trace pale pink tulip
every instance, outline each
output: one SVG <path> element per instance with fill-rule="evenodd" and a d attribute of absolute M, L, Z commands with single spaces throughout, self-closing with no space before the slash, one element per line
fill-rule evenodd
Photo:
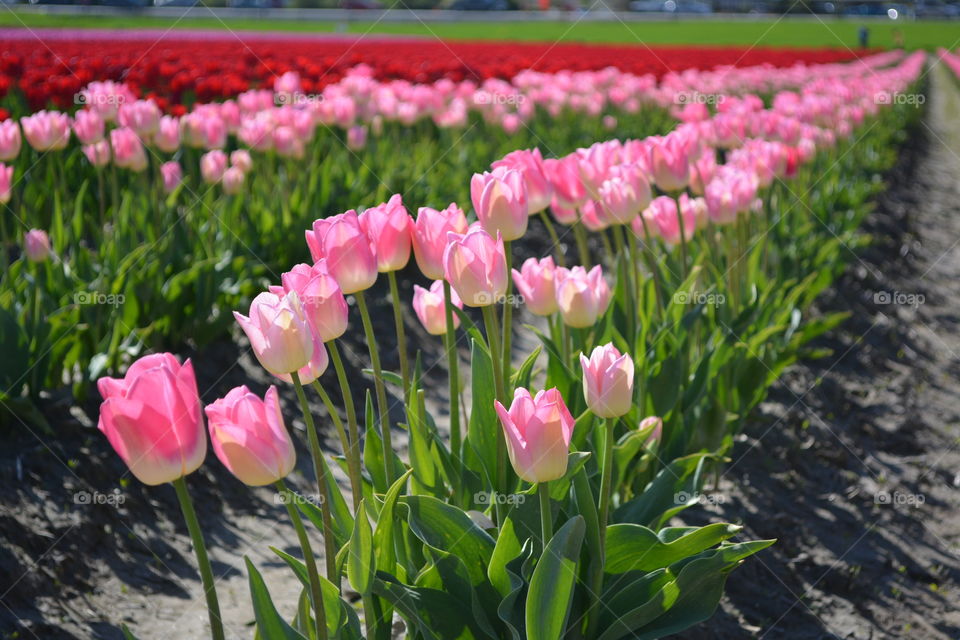
<path fill-rule="evenodd" d="M 175 161 L 170 161 L 161 165 L 160 169 L 165 192 L 169 194 L 182 182 L 182 170 L 180 165 Z"/>
<path fill-rule="evenodd" d="M 234 316 L 246 334 L 257 359 L 266 370 L 276 375 L 287 374 L 296 371 L 307 365 L 313 353 L 313 340 L 311 328 L 304 314 L 299 298 L 295 292 L 290 292 L 282 297 L 270 292 L 262 292 L 252 301 L 248 317 L 234 311 Z"/>
<path fill-rule="evenodd" d="M 491 235 L 499 233 L 506 242 L 521 238 L 526 231 L 529 218 L 526 189 L 522 172 L 500 167 L 491 172 L 480 174 L 474 174 L 471 180 L 471 196 L 475 212 L 483 228 Z"/>
<path fill-rule="evenodd" d="M 442 280 L 435 280 L 429 290 L 414 284 L 413 307 L 419 319 L 429 334 L 434 335 L 442 335 L 447 332 L 444 289 Z M 463 304 L 456 292 L 451 289 L 451 302 L 462 310 Z M 454 330 L 461 324 L 458 314 L 452 314 Z"/>
<path fill-rule="evenodd" d="M 512 275 L 513 281 L 524 302 L 532 314 L 543 316 L 549 316 L 558 310 L 555 289 L 555 272 L 556 268 L 553 258 L 548 256 L 538 261 L 536 258 L 528 258 L 522 265 L 520 270 L 512 269 Z"/>
<path fill-rule="evenodd" d="M 504 297 L 507 286 L 507 272 L 503 240 L 498 232 L 496 239 L 477 225 L 463 235 L 452 233 L 448 234 L 448 242 L 443 258 L 445 278 L 457 292 L 465 305 L 473 307 L 480 307 L 494 304 Z"/>
<path fill-rule="evenodd" d="M 159 121 L 158 127 L 153 137 L 153 143 L 162 151 L 169 153 L 173 153 L 179 149 L 181 140 L 180 133 L 181 128 L 179 120 L 172 116 L 162 116 Z"/>
<path fill-rule="evenodd" d="M 468 231 L 468 224 L 464 213 L 455 203 L 451 203 L 446 209 L 440 211 L 427 207 L 421 207 L 413 226 L 413 247 L 416 261 L 423 274 L 430 279 L 444 279 L 444 266 L 443 257 L 449 233 L 464 234 Z"/>
<path fill-rule="evenodd" d="M 408 263 L 411 249 L 413 221 L 404 206 L 400 194 L 394 194 L 388 202 L 368 209 L 359 215 L 358 219 L 360 226 L 370 241 L 371 249 L 376 256 L 378 271 L 382 273 L 400 270 Z"/>
<path fill-rule="evenodd" d="M 83 146 L 82 151 L 92 166 L 100 168 L 106 166 L 110 161 L 112 157 L 111 144 L 105 139 L 93 144 Z"/>
<path fill-rule="evenodd" d="M 521 150 L 513 151 L 491 165 L 494 169 L 501 167 L 521 172 L 525 184 L 527 200 L 527 210 L 530 215 L 539 212 L 549 207 L 553 194 L 553 188 L 545 173 L 544 166 L 544 161 L 538 147 L 531 150 Z"/>
<path fill-rule="evenodd" d="M 348 325 L 348 305 L 338 283 L 328 271 L 325 260 L 321 259 L 312 266 L 305 264 L 297 264 L 289 271 L 282 274 L 282 290 L 270 289 L 278 295 L 293 291 L 300 298 L 304 313 L 321 342 L 328 342 L 344 335 Z"/>
<path fill-rule="evenodd" d="M 105 125 L 104 121 L 97 111 L 84 109 L 77 112 L 74 117 L 73 130 L 79 142 L 84 145 L 92 145 L 104 139 Z"/>
<path fill-rule="evenodd" d="M 350 210 L 345 213 L 315 221 L 311 230 L 305 232 L 306 240 L 314 261 L 325 259 L 327 270 L 336 280 L 344 294 L 350 294 L 365 290 L 374 284 L 377 278 L 377 257 L 371 249 L 370 242 L 360 226 L 358 216 L 354 210 Z"/>
<path fill-rule="evenodd" d="M 70 137 L 70 119 L 67 114 L 53 111 L 42 110 L 20 120 L 23 129 L 23 133 L 31 147 L 41 152 L 60 150 L 65 149 Z"/>
<path fill-rule="evenodd" d="M 35 263 L 43 262 L 47 260 L 51 252 L 51 247 L 49 238 L 46 232 L 36 229 L 31 229 L 24 235 L 24 253 L 28 260 Z"/>
<path fill-rule="evenodd" d="M 7 120 L 0 123 L 0 161 L 6 162 L 15 159 L 21 151 L 22 141 L 20 128 L 14 120 Z"/>
<path fill-rule="evenodd" d="M 222 178 L 222 186 L 225 194 L 234 195 L 241 191 L 244 183 L 245 175 L 242 169 L 238 167 L 229 167 L 224 172 Z"/>
<path fill-rule="evenodd" d="M 0 203 L 5 204 L 9 202 L 12 194 L 14 167 L 0 164 Z"/>
<path fill-rule="evenodd" d="M 519 388 L 515 392 L 509 411 L 497 400 L 495 407 L 506 437 L 508 453 L 513 467 L 519 477 L 530 483 L 539 483 L 559 479 L 566 473 L 569 448 L 574 426 L 574 420 L 557 388 L 540 391 L 533 398 L 527 389 Z"/>
<path fill-rule="evenodd" d="M 228 166 L 228 157 L 223 151 L 216 149 L 206 153 L 201 157 L 200 162 L 201 175 L 204 181 L 209 184 L 214 184 L 220 182 Z"/>
<path fill-rule="evenodd" d="M 581 265 L 569 269 L 558 267 L 555 273 L 557 302 L 561 316 L 567 325 L 576 328 L 584 328 L 592 326 L 603 313 L 607 310 L 612 294 L 603 276 L 600 265 L 596 265 L 588 273 Z"/>
<path fill-rule="evenodd" d="M 148 161 L 144 147 L 140 139 L 134 131 L 124 127 L 110 130 L 110 140 L 114 165 L 140 173 L 147 168 Z"/>
<path fill-rule="evenodd" d="M 583 374 L 583 391 L 588 407 L 595 415 L 605 418 L 620 417 L 630 411 L 633 401 L 634 365 L 632 358 L 627 354 L 622 354 L 610 343 L 595 348 L 589 358 L 581 353 L 580 358 Z"/>

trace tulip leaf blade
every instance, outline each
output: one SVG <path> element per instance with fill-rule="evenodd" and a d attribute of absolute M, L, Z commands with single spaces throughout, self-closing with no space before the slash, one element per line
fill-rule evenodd
<path fill-rule="evenodd" d="M 641 524 L 656 530 L 673 515 L 696 503 L 705 461 L 715 456 L 707 453 L 696 453 L 676 459 L 659 472 L 639 496 L 617 508 L 613 515 L 612 522 Z"/>
<path fill-rule="evenodd" d="M 468 429 L 464 445 L 464 460 L 467 467 L 477 473 L 483 480 L 481 487 L 493 487 L 496 476 L 497 454 L 497 433 L 500 428 L 494 407 L 495 395 L 493 382 L 493 367 L 490 353 L 480 340 L 474 339 L 471 344 L 471 385 L 472 407 L 470 412 Z"/>
<path fill-rule="evenodd" d="M 404 585 L 385 573 L 379 572 L 374 583 L 374 593 L 392 605 L 404 618 L 426 640 L 471 640 L 475 637 L 468 622 L 462 618 L 463 604 L 446 592 L 438 590 Z"/>
<path fill-rule="evenodd" d="M 528 640 L 559 640 L 564 634 L 573 599 L 581 548 L 585 533 L 585 522 L 582 516 L 577 515 L 566 522 L 548 543 L 534 570 L 531 578 L 525 606 L 525 620 Z"/>
<path fill-rule="evenodd" d="M 606 559 L 604 569 L 606 573 L 617 574 L 633 571 L 643 571 L 647 572 L 666 567 L 686 557 L 694 555 L 727 539 L 741 530 L 740 526 L 724 523 L 717 523 L 694 529 L 682 528 L 675 532 L 670 529 L 661 530 L 659 534 L 641 525 L 627 523 L 610 525 L 606 533 Z M 673 533 L 681 534 L 671 539 Z"/>
<path fill-rule="evenodd" d="M 372 585 L 376 570 L 376 562 L 374 554 L 372 529 L 366 514 L 364 501 L 362 500 L 355 519 L 352 535 L 349 544 L 349 554 L 347 560 L 347 572 L 349 581 L 352 587 L 363 596 L 369 595 L 372 589 Z"/>
<path fill-rule="evenodd" d="M 299 633 L 282 618 L 275 607 L 262 577 L 249 558 L 244 557 L 248 572 L 251 595 L 258 633 L 266 640 L 307 640 L 305 636 Z"/>

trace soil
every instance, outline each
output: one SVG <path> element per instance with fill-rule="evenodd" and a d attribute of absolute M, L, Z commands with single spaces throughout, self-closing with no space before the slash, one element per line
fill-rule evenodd
<path fill-rule="evenodd" d="M 960 638 L 960 493 L 959 404 L 960 322 L 954 303 L 960 296 L 960 123 L 952 115 L 960 112 L 960 91 L 946 69 L 936 68 L 926 121 L 912 136 L 867 229 L 878 241 L 855 257 L 847 274 L 817 303 L 823 311 L 850 310 L 853 317 L 814 346 L 833 348 L 833 357 L 794 366 L 772 392 L 733 451 L 730 464 L 705 506 L 687 509 L 682 516 L 690 525 L 721 519 L 745 524 L 742 538 L 778 538 L 778 543 L 738 568 L 717 613 L 709 621 L 683 634 L 683 638 Z M 118 625 L 125 622 L 141 640 L 205 637 L 206 615 L 189 539 L 171 486 L 145 487 L 132 478 L 96 428 L 97 401 L 74 406 L 69 395 L 45 397 L 44 412 L 57 433 L 22 431 L 9 436 L 0 458 L 0 638 L 122 638 Z M 213 561 L 228 637 L 250 638 L 253 619 L 242 556 L 248 555 L 261 571 L 282 614 L 292 617 L 298 589 L 283 562 L 269 551 L 268 544 L 296 553 L 296 537 L 271 489 L 249 490 L 212 458 L 188 480 Z M 203 399 L 208 402 L 241 383 L 260 393 L 271 382 L 247 351 L 225 341 L 193 355 Z M 424 333 L 408 306 L 406 324 L 413 349 L 421 349 L 435 416 L 445 404 L 446 375 L 440 341 Z M 392 317 L 383 282 L 370 300 L 386 369 L 397 370 Z M 366 344 L 358 336 L 343 348 L 360 407 Z M 308 494 L 311 471 L 305 445 L 290 484 Z M 299 416 L 292 393 L 281 385 L 285 416 Z M 401 275 L 401 290 L 409 292 L 416 274 L 410 268 Z M 302 421 L 292 421 L 298 439 L 305 442 Z M 332 391 L 337 388 L 331 371 L 321 381 Z M 317 402 L 313 412 L 326 425 L 325 409 Z M 332 431 L 325 442 L 332 452 L 339 448 Z M 884 292 L 895 301 L 923 304 L 882 304 Z M 544 239 L 542 228 L 527 235 Z"/>

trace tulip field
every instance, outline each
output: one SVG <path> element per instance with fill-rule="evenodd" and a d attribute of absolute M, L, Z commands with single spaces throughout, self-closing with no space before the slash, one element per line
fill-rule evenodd
<path fill-rule="evenodd" d="M 611 640 L 703 633 L 729 588 L 741 580 L 777 582 L 776 573 L 757 573 L 782 536 L 759 511 L 732 522 L 702 515 L 756 416 L 784 375 L 805 359 L 828 356 L 821 343 L 851 316 L 819 305 L 872 239 L 864 232 L 910 132 L 920 127 L 930 64 L 945 82 L 958 82 L 960 56 L 887 50 L 595 46 L 337 38 L 173 36 L 156 43 L 148 31 L 51 33 L 43 43 L 11 28 L 0 41 L 0 250 L 4 267 L 0 284 L 0 433 L 41 443 L 66 438 L 65 413 L 89 416 L 82 451 L 63 453 L 68 469 L 93 451 L 123 475 L 92 489 L 141 515 L 110 521 L 170 522 L 195 555 L 178 579 L 191 586 L 182 606 L 206 611 L 196 638 Z M 291 537 L 255 541 L 264 554 L 224 551 L 210 519 L 220 491 L 266 502 L 257 519 Z M 151 611 L 121 617 L 87 607 L 100 622 L 86 637 L 180 638 L 177 618 L 159 622 Z M 78 565 L 118 543 L 122 530 L 79 549 Z M 225 606 L 223 577 L 242 576 L 242 606 Z M 763 637 L 780 622 L 775 613 L 735 637 Z M 26 625 L 9 637 L 76 637 Z"/>

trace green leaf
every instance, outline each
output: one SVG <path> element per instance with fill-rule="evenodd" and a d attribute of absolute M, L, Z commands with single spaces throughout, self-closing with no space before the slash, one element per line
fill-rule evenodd
<path fill-rule="evenodd" d="M 415 628 L 425 640 L 472 640 L 474 636 L 469 623 L 462 615 L 469 611 L 459 601 L 443 591 L 427 588 L 413 587 L 401 584 L 387 574 L 379 572 L 374 584 L 374 593 L 388 602 L 396 608 L 411 627 Z"/>
<path fill-rule="evenodd" d="M 525 609 L 525 617 L 528 640 L 559 640 L 564 634 L 577 580 L 577 568 L 585 530 L 584 518 L 578 515 L 568 521 L 557 532 L 547 545 L 534 570 L 530 583 Z"/>
<path fill-rule="evenodd" d="M 377 522 L 374 534 L 374 548 L 376 552 L 376 561 L 378 566 L 384 569 L 393 568 L 396 559 L 394 535 L 394 517 L 395 507 L 398 497 L 413 469 L 409 469 L 399 478 L 393 484 L 385 496 Z"/>
<path fill-rule="evenodd" d="M 538 345 L 534 350 L 525 360 L 521 366 L 514 373 L 511 380 L 511 386 L 514 388 L 529 388 L 534 365 L 541 352 L 542 348 Z"/>
<path fill-rule="evenodd" d="M 671 529 L 664 529 L 658 534 L 644 526 L 633 524 L 617 524 L 609 526 L 606 533 L 606 553 L 605 572 L 615 574 L 638 570 L 647 572 L 666 567 L 686 557 L 694 555 L 723 541 L 739 532 L 743 527 L 724 523 L 716 523 L 704 527 L 691 529 L 679 528 L 682 535 L 670 541 Z"/>
<path fill-rule="evenodd" d="M 613 514 L 613 522 L 641 524 L 656 529 L 664 522 L 680 511 L 696 503 L 695 499 L 701 483 L 700 478 L 704 461 L 712 457 L 709 453 L 698 453 L 676 459 L 659 472 L 652 482 L 648 485 L 640 496 L 620 506 Z"/>
<path fill-rule="evenodd" d="M 517 535 L 513 519 L 508 516 L 501 526 L 487 571 L 487 575 L 490 582 L 502 597 L 506 597 L 512 588 L 510 577 L 507 570 L 507 564 L 517 558 L 523 548 Z"/>
<path fill-rule="evenodd" d="M 256 620 L 258 633 L 266 640 L 306 640 L 305 636 L 299 633 L 280 616 L 275 607 L 261 576 L 249 558 L 243 557 L 247 566 L 253 607 Z"/>
<path fill-rule="evenodd" d="M 360 637 L 360 621 L 353 607 L 341 598 L 339 589 L 331 582 L 321 575 L 319 575 L 327 626 L 331 637 L 344 634 L 345 630 L 349 632 L 346 637 Z M 312 593 L 310 585 L 308 571 L 305 564 L 300 560 L 274 547 L 269 548 L 289 566 L 303 586 L 312 604 Z"/>
<path fill-rule="evenodd" d="M 498 607 L 498 616 L 508 627 L 514 640 L 525 640 L 526 636 L 525 609 L 525 601 L 530 579 L 533 573 L 534 564 L 532 539 L 527 539 L 519 555 L 505 565 L 505 569 L 509 582 L 509 589 Z"/>
<path fill-rule="evenodd" d="M 363 596 L 369 595 L 376 571 L 376 566 L 374 554 L 372 530 L 366 514 L 364 501 L 361 501 L 354 522 L 353 532 L 349 544 L 349 555 L 347 561 L 347 570 L 349 582 L 354 589 Z"/>
<path fill-rule="evenodd" d="M 496 476 L 497 454 L 497 433 L 500 428 L 494 407 L 495 395 L 493 381 L 493 371 L 491 357 L 485 346 L 480 342 L 473 340 L 471 348 L 471 385 L 472 407 L 470 412 L 468 430 L 464 445 L 464 459 L 466 466 L 476 472 L 484 481 L 484 486 L 488 487 L 493 486 Z"/>

